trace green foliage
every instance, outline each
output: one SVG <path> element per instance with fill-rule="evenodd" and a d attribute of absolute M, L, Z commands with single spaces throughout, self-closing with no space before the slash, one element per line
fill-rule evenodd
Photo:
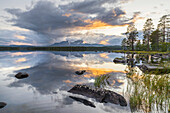
<path fill-rule="evenodd" d="M 94 86 L 97 88 L 103 88 L 107 85 L 111 85 L 110 84 L 108 80 L 110 77 L 110 75 L 108 74 L 104 75 L 102 75 L 95 78 Z"/>
<path fill-rule="evenodd" d="M 126 36 L 127 34 L 127 48 L 128 46 L 130 50 L 131 49 L 133 52 L 134 50 L 134 45 L 137 39 L 136 39 L 138 35 L 137 29 L 136 29 L 134 24 L 130 25 L 129 25 L 127 29 Z"/>
<path fill-rule="evenodd" d="M 164 42 L 163 41 L 160 45 L 160 51 L 165 52 L 169 50 L 170 50 L 170 43 Z"/>
<path fill-rule="evenodd" d="M 170 93 L 169 95 L 170 89 L 170 76 L 167 74 L 162 75 L 144 74 L 146 75 L 142 75 L 141 79 L 139 79 L 136 81 L 131 82 L 129 81 L 128 91 L 130 95 L 130 105 L 132 112 L 141 110 L 146 113 L 154 111 L 162 111 L 167 112 L 169 108 L 168 108 L 170 100 Z M 134 75 L 129 75 L 128 73 L 128 76 L 132 76 Z"/>
<path fill-rule="evenodd" d="M 140 40 L 138 40 L 136 45 L 136 49 L 137 51 L 141 51 L 143 48 L 142 44 L 141 44 Z"/>
<path fill-rule="evenodd" d="M 153 29 L 153 23 L 151 18 L 147 19 L 144 25 L 143 32 L 143 43 L 146 47 L 146 51 L 147 49 L 149 52 L 150 48 L 150 36 L 153 31 L 154 27 Z"/>
<path fill-rule="evenodd" d="M 127 41 L 125 37 L 122 41 L 121 45 L 123 50 L 125 50 L 126 49 Z"/>
<path fill-rule="evenodd" d="M 151 47 L 153 51 L 158 51 L 159 49 L 159 30 L 158 29 L 154 31 L 153 31 L 151 35 Z"/>

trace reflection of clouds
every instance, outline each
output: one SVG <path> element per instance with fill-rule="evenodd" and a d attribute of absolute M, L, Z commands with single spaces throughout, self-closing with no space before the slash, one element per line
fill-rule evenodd
<path fill-rule="evenodd" d="M 13 52 L 15 53 L 9 52 L 9 55 L 13 56 L 11 57 L 17 56 L 30 55 L 31 54 L 32 56 L 33 52 Z"/>
<path fill-rule="evenodd" d="M 73 54 L 68 52 L 64 52 L 63 51 L 64 55 L 60 52 L 56 52 L 56 54 L 50 54 L 49 52 L 47 57 L 45 54 L 46 58 L 46 59 L 42 61 L 33 67 L 21 70 L 18 70 L 18 72 L 21 71 L 27 72 L 30 76 L 26 79 L 24 79 L 21 81 L 16 81 L 9 85 L 12 87 L 22 86 L 17 84 L 28 84 L 34 87 L 38 91 L 42 94 L 48 94 L 57 89 L 62 87 L 65 89 L 67 89 L 75 84 L 80 83 L 78 84 L 85 83 L 89 83 L 89 80 L 97 76 L 99 76 L 112 73 L 114 77 L 115 78 L 111 78 L 116 81 L 118 87 L 120 85 L 117 78 L 116 73 L 119 73 L 120 75 L 124 73 L 124 71 L 120 70 L 115 70 L 114 67 L 115 63 L 110 62 L 109 69 L 104 62 L 108 62 L 109 61 L 104 61 L 105 58 L 101 58 L 100 54 L 87 54 L 83 57 L 78 57 L 69 56 L 69 54 Z M 80 70 L 85 68 L 86 72 L 84 76 L 75 75 L 75 71 Z M 65 86 L 63 85 L 68 84 L 70 85 Z M 61 53 L 61 56 L 58 54 Z"/>
<path fill-rule="evenodd" d="M 109 58 L 107 53 L 103 53 L 99 54 L 101 56 L 99 57 L 105 58 Z"/>
<path fill-rule="evenodd" d="M 77 83 L 82 84 L 87 84 L 93 86 L 94 80 L 96 76 L 100 76 L 104 74 L 109 74 L 112 76 L 108 80 L 112 86 L 108 86 L 107 88 L 120 94 L 122 94 L 122 91 L 125 85 L 125 72 L 119 69 L 117 70 L 116 66 L 123 68 L 125 67 L 122 65 L 113 64 L 112 59 L 117 55 L 110 55 L 113 53 L 109 53 L 108 56 L 109 58 L 106 59 L 100 56 L 100 54 L 82 54 L 83 57 L 78 57 L 74 55 L 60 55 L 59 53 L 55 54 L 51 54 L 50 52 L 44 53 L 35 53 L 31 54 L 23 54 L 9 55 L 0 58 L 0 61 L 6 60 L 6 61 L 10 60 L 4 69 L 7 69 L 4 71 L 16 71 L 16 73 L 21 71 L 26 72 L 30 75 L 28 78 L 20 80 L 13 78 L 8 88 L 13 89 L 18 89 L 14 92 L 20 93 L 18 95 L 23 97 L 29 95 L 28 97 L 31 98 L 33 94 L 33 96 L 37 95 L 36 99 L 34 99 L 30 102 L 26 103 L 27 108 L 26 111 L 35 112 L 36 109 L 37 111 L 36 113 L 51 109 L 51 111 L 55 111 L 57 109 L 58 113 L 62 113 L 64 107 L 65 112 L 75 113 L 74 108 L 79 110 L 86 109 L 93 113 L 97 111 L 104 113 L 107 111 L 109 112 L 122 110 L 122 108 L 114 105 L 106 105 L 101 103 L 95 102 L 96 109 L 92 109 L 72 100 L 67 97 L 71 95 L 67 91 Z M 75 75 L 75 71 L 81 70 L 86 69 L 86 73 L 83 75 Z M 20 58 L 24 58 L 29 59 L 29 61 L 21 62 L 16 65 L 15 61 Z M 90 98 L 82 97 L 86 99 L 91 100 Z M 63 54 L 72 54 L 68 52 Z M 9 69 L 15 67 L 15 70 Z M 57 94 L 53 94 L 52 92 L 57 92 Z M 117 107 L 115 111 L 113 107 Z M 23 90 L 17 90 L 22 89 Z M 17 111 L 20 112 L 22 111 Z"/>
<path fill-rule="evenodd" d="M 77 57 L 73 55 L 70 52 L 55 52 L 55 54 L 50 54 L 49 52 L 47 57 L 45 54 L 46 58 L 46 59 L 42 61 L 37 65 L 30 68 L 28 66 L 27 69 L 20 70 L 18 71 L 23 71 L 28 72 L 30 76 L 28 78 L 21 81 L 16 81 L 9 86 L 21 86 L 16 84 L 29 84 L 36 88 L 39 92 L 43 94 L 47 94 L 55 90 L 60 87 L 63 87 L 64 84 L 71 84 L 73 85 L 77 83 L 88 83 L 90 79 L 99 76 L 112 73 L 114 75 L 117 73 L 122 74 L 125 72 L 121 70 L 116 70 L 114 69 L 116 65 L 115 64 L 111 62 L 107 64 L 103 62 L 109 62 L 104 60 L 106 58 L 101 57 L 101 54 L 90 54 L 90 53 L 83 55 L 85 57 Z M 86 70 L 86 74 L 84 76 L 80 76 L 74 75 L 76 70 L 80 70 L 78 69 L 84 69 Z M 118 80 L 114 78 L 114 79 L 119 87 Z M 77 54 L 77 51 L 76 53 L 73 54 Z M 59 54 L 61 53 L 61 56 Z M 62 56 L 64 56 L 64 57 L 60 57 Z"/>
<path fill-rule="evenodd" d="M 25 58 L 21 58 L 19 59 L 18 59 L 14 62 L 18 63 L 27 61 L 27 59 Z"/>

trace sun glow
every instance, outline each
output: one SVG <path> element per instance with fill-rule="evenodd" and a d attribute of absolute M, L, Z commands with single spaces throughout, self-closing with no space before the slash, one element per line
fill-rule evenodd
<path fill-rule="evenodd" d="M 110 40 L 102 40 L 102 42 L 101 40 L 99 44 L 101 44 L 105 45 L 109 44 L 108 41 Z"/>
<path fill-rule="evenodd" d="M 27 38 L 25 36 L 17 35 L 13 36 L 19 39 L 24 40 Z"/>
<path fill-rule="evenodd" d="M 33 44 L 21 42 L 19 42 L 12 41 L 8 44 L 11 45 L 31 45 Z"/>

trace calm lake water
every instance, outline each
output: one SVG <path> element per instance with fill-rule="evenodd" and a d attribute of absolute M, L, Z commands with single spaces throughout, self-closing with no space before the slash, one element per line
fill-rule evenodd
<path fill-rule="evenodd" d="M 120 64 L 115 64 L 112 60 L 117 57 L 122 57 L 125 55 L 121 53 L 112 53 L 90 52 L 0 52 L 0 102 L 5 102 L 8 104 L 4 108 L 0 109 L 0 113 L 97 113 L 130 113 L 129 100 L 127 93 L 127 84 L 128 86 L 126 75 L 125 73 L 126 65 Z M 105 74 L 109 74 L 112 76 L 109 78 L 110 86 L 104 87 L 124 96 L 128 104 L 127 108 L 119 105 L 112 104 L 106 103 L 101 103 L 97 102 L 93 99 L 85 97 L 80 95 L 73 94 L 66 92 L 70 89 L 76 84 L 86 84 L 94 88 L 95 77 L 100 76 Z M 80 97 L 93 102 L 95 104 L 96 108 L 84 105 L 84 104 L 76 101 L 68 96 L 73 96 Z M 29 77 L 24 79 L 18 79 L 14 76 L 19 72 L 27 72 L 29 75 Z M 80 70 L 87 70 L 83 75 L 78 75 L 74 72 Z"/>

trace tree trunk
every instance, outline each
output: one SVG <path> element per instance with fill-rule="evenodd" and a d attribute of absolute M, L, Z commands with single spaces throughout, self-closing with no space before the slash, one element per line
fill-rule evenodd
<path fill-rule="evenodd" d="M 147 46 L 148 46 L 147 50 L 150 51 L 149 39 L 149 37 L 148 35 Z"/>
<path fill-rule="evenodd" d="M 133 45 L 134 41 L 132 37 L 132 51 L 134 51 L 134 43 Z"/>

